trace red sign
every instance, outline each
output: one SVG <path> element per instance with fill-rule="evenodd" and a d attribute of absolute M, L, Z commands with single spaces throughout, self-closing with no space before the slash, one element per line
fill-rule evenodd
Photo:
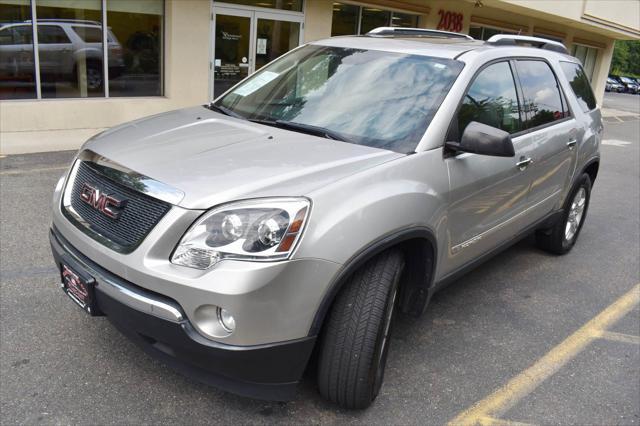
<path fill-rule="evenodd" d="M 440 30 L 456 32 L 461 32 L 463 28 L 463 20 L 464 18 L 462 13 L 447 11 L 441 9 L 438 12 L 440 19 L 436 30 Z"/>

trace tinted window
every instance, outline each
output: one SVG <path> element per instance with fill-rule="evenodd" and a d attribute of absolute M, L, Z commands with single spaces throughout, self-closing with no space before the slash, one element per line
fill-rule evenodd
<path fill-rule="evenodd" d="M 454 60 L 380 51 L 307 45 L 264 67 L 222 98 L 216 103 L 247 119 L 275 121 L 280 120 L 324 128 L 340 135 L 349 142 L 406 153 L 413 151 L 462 68 L 462 63 Z"/>
<path fill-rule="evenodd" d="M 13 28 L 13 44 L 32 44 L 32 40 L 33 36 L 32 28 L 29 24 L 29 26 L 19 26 Z"/>
<path fill-rule="evenodd" d="M 102 28 L 98 27 L 78 26 L 72 26 L 73 29 L 84 42 L 91 43 L 102 43 Z"/>
<path fill-rule="evenodd" d="M 588 112 L 596 107 L 596 101 L 588 79 L 584 71 L 580 65 L 574 63 L 564 62 L 560 62 L 563 72 L 567 78 L 574 93 L 583 111 Z M 615 83 L 614 79 L 610 79 L 606 80 L 610 83 Z"/>
<path fill-rule="evenodd" d="M 38 43 L 43 44 L 70 43 L 70 41 L 66 35 L 63 29 L 58 26 L 47 25 L 43 25 L 39 24 L 38 27 Z"/>
<path fill-rule="evenodd" d="M 478 74 L 466 94 L 458 114 L 458 135 L 460 135 L 471 121 L 475 121 L 513 133 L 522 129 L 516 91 L 513 76 L 508 62 L 500 62 L 488 66 Z"/>
<path fill-rule="evenodd" d="M 564 118 L 566 115 L 556 78 L 548 64 L 542 61 L 517 61 L 516 63 L 519 79 L 522 87 L 524 100 L 522 107 L 525 118 L 525 127 L 530 128 L 546 124 Z"/>

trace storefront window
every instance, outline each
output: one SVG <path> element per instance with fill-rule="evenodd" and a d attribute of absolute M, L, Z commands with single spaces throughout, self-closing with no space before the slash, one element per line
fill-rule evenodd
<path fill-rule="evenodd" d="M 393 12 L 391 20 L 391 26 L 395 27 L 416 28 L 418 27 L 418 16 L 410 14 L 395 12 Z"/>
<path fill-rule="evenodd" d="M 108 43 L 109 71 L 109 96 L 117 97 L 122 96 L 157 96 L 162 95 L 162 28 L 163 0 L 129 1 L 111 1 L 107 1 Z"/>
<path fill-rule="evenodd" d="M 495 35 L 502 34 L 512 34 L 510 35 L 516 34 L 515 32 L 491 27 L 476 26 L 472 25 L 469 30 L 469 35 L 477 40 L 487 40 Z"/>
<path fill-rule="evenodd" d="M 271 8 L 283 10 L 302 11 L 302 0 L 221 0 L 222 3 L 243 5 L 255 7 Z"/>
<path fill-rule="evenodd" d="M 419 21 L 419 15 L 412 14 L 359 6 L 335 2 L 333 4 L 332 29 L 332 36 L 365 34 L 378 27 L 385 27 L 389 26 L 414 28 L 418 27 Z"/>
<path fill-rule="evenodd" d="M 31 10 L 31 0 L 0 0 L 0 99 L 49 98 L 74 98 L 116 96 L 162 96 L 163 10 L 164 0 L 35 0 L 36 10 Z M 37 37 L 33 37 L 33 14 L 37 16 Z M 103 3 L 107 6 L 107 22 L 103 24 Z M 108 69 L 108 86 L 106 82 L 105 68 Z M 106 26 L 106 40 L 102 40 Z M 105 67 L 105 44 L 107 66 Z"/>
<path fill-rule="evenodd" d="M 71 2 L 60 0 L 41 0 L 36 3 L 38 22 L 38 47 L 42 98 L 95 97 L 104 96 L 103 54 L 102 37 L 102 2 L 98 0 L 86 0 Z M 75 30 L 82 32 L 93 30 L 96 36 L 89 41 L 83 40 Z"/>
<path fill-rule="evenodd" d="M 337 3 L 333 3 L 332 32 L 332 36 L 351 35 L 358 34 L 358 28 L 360 7 L 354 5 Z"/>
<path fill-rule="evenodd" d="M 579 59 L 582 62 L 585 73 L 591 82 L 593 77 L 598 51 L 598 48 L 588 47 L 583 45 L 579 45 L 575 44 L 572 49 L 572 55 Z"/>
<path fill-rule="evenodd" d="M 25 22 L 31 19 L 30 0 L 0 0 L 0 99 L 27 99 L 36 97 L 36 84 L 34 64 L 33 30 L 30 22 Z"/>
<path fill-rule="evenodd" d="M 378 27 L 390 26 L 391 12 L 373 8 L 364 7 L 362 11 L 362 15 L 360 29 L 360 34 L 365 34 L 370 31 Z"/>

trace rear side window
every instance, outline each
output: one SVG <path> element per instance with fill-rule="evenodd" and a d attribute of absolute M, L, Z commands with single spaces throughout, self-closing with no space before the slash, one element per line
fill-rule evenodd
<path fill-rule="evenodd" d="M 474 121 L 504 130 L 512 134 L 522 130 L 522 125 L 520 117 L 518 100 L 512 71 L 508 62 L 499 62 L 488 66 L 477 75 L 464 98 L 458 114 L 457 123 L 457 133 L 454 140 L 458 140 L 470 122 Z"/>
<path fill-rule="evenodd" d="M 567 78 L 574 93 L 583 111 L 587 112 L 596 108 L 596 101 L 588 79 L 583 69 L 579 64 L 568 62 L 560 62 L 561 68 Z M 614 79 L 608 79 L 608 83 L 615 83 Z"/>
<path fill-rule="evenodd" d="M 529 60 L 517 60 L 516 64 L 518 76 L 522 87 L 524 101 L 522 107 L 525 119 L 525 128 L 531 128 L 551 123 L 562 119 L 568 115 L 568 111 L 564 105 L 558 84 L 554 74 L 549 65 L 545 61 Z"/>
<path fill-rule="evenodd" d="M 41 44 L 66 44 L 70 43 L 70 41 L 63 29 L 58 26 L 48 25 L 37 25 L 38 33 L 38 42 Z"/>
<path fill-rule="evenodd" d="M 102 30 L 100 27 L 78 26 L 72 26 L 73 29 L 84 42 L 91 43 L 102 43 Z"/>

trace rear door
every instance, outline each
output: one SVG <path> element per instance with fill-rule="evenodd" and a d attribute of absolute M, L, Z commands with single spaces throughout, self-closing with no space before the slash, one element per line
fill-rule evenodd
<path fill-rule="evenodd" d="M 445 159 L 449 172 L 451 201 L 448 211 L 449 246 L 443 274 L 451 273 L 510 239 L 522 229 L 527 197 L 532 178 L 527 168 L 518 166 L 519 159 L 532 157 L 533 146 L 531 139 L 521 137 L 523 126 L 512 65 L 507 59 L 486 65 L 478 72 L 472 81 L 453 120 L 447 140 L 458 141 L 469 122 L 474 121 L 504 130 L 512 134 L 516 157 L 496 157 L 466 153 L 456 155 Z"/>
<path fill-rule="evenodd" d="M 528 168 L 532 178 L 531 188 L 527 201 L 527 218 L 533 223 L 558 207 L 576 164 L 576 144 L 581 135 L 578 131 L 576 120 L 568 108 L 566 99 L 555 74 L 549 63 L 541 59 L 520 59 L 513 61 L 521 88 L 522 97 L 521 101 L 526 132 L 522 137 L 526 144 L 533 147 Z"/>

